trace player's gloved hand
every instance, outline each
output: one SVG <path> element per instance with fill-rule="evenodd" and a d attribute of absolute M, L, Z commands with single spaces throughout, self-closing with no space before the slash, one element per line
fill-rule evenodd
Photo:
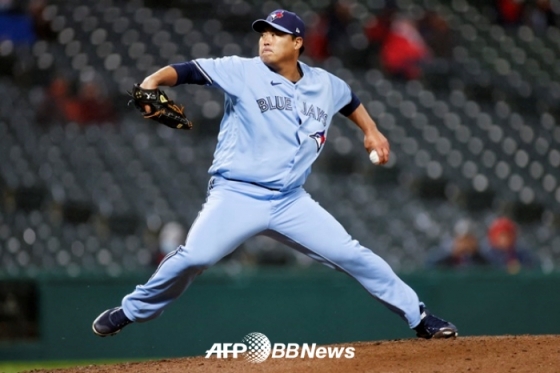
<path fill-rule="evenodd" d="M 129 105 L 132 103 L 140 112 L 144 118 L 153 120 L 157 122 L 165 125 L 171 128 L 180 129 L 191 129 L 193 125 L 191 121 L 187 119 L 184 113 L 184 106 L 180 106 L 171 101 L 164 92 L 157 88 L 153 89 L 148 89 L 142 88 L 139 84 L 135 84 L 129 94 L 133 98 L 129 101 Z"/>

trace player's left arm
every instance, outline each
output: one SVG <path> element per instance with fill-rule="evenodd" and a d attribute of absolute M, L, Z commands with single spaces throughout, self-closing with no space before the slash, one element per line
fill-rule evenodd
<path fill-rule="evenodd" d="M 379 163 L 382 164 L 388 163 L 390 151 L 390 146 L 387 139 L 379 130 L 375 122 L 371 117 L 361 102 L 356 108 L 356 109 L 346 116 L 358 126 L 364 132 L 364 146 L 368 153 L 368 154 L 374 149 L 378 154 L 380 159 Z"/>

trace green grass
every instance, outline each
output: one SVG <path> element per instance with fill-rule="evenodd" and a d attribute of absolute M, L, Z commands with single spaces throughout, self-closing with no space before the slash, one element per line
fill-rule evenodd
<path fill-rule="evenodd" d="M 6 362 L 0 362 L 0 373 L 15 373 L 37 369 L 50 369 L 67 368 L 71 367 L 93 365 L 112 364 L 124 362 L 139 361 L 144 361 L 139 359 L 132 360 L 93 360 L 61 361 L 28 361 Z"/>

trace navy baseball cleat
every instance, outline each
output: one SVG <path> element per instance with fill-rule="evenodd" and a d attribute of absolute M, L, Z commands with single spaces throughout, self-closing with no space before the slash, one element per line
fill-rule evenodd
<path fill-rule="evenodd" d="M 458 334 L 458 330 L 456 326 L 451 323 L 444 320 L 432 314 L 425 308 L 422 304 L 420 307 L 421 317 L 420 324 L 413 329 L 417 332 L 417 337 L 422 338 L 428 339 L 435 338 L 447 338 L 456 337 Z"/>
<path fill-rule="evenodd" d="M 127 318 L 123 311 L 121 307 L 116 307 L 107 310 L 100 314 L 93 322 L 92 326 L 93 332 L 97 335 L 102 337 L 111 336 L 117 334 L 123 328 L 127 325 L 133 322 Z"/>

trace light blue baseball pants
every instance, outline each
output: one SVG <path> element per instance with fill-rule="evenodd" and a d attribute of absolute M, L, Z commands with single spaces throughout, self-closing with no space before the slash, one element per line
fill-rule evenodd
<path fill-rule="evenodd" d="M 140 322 L 158 317 L 167 305 L 180 296 L 199 274 L 233 251 L 248 238 L 261 234 L 272 237 L 330 267 L 345 272 L 354 278 L 375 298 L 406 320 L 411 328 L 420 323 L 419 300 L 415 292 L 396 275 L 385 261 L 370 250 L 362 246 L 347 233 L 345 229 L 302 188 L 286 192 L 273 191 L 248 183 L 229 180 L 216 176 L 211 179 L 207 200 L 190 230 L 185 243 L 167 256 L 146 284 L 137 286 L 135 290 L 123 298 L 122 305 L 125 314 L 130 320 Z"/>

